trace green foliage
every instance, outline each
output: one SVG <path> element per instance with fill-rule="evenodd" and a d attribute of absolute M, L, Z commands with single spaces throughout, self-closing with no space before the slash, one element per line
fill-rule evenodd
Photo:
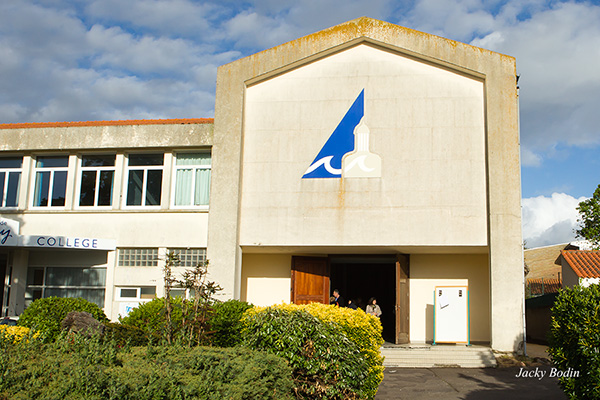
<path fill-rule="evenodd" d="M 208 281 L 208 260 L 202 263 L 198 263 L 195 267 L 185 270 L 182 274 L 182 279 L 176 281 L 179 286 L 186 289 L 192 294 L 192 299 L 183 299 L 183 334 L 181 338 L 188 346 L 197 345 L 205 345 L 210 343 L 211 335 L 209 323 L 212 313 L 213 298 L 214 294 L 222 289 L 216 282 Z"/>
<path fill-rule="evenodd" d="M 572 399 L 600 399 L 600 285 L 592 285 L 586 288 L 579 286 L 562 290 L 554 304 L 552 311 L 552 319 L 550 335 L 550 346 L 548 351 L 556 368 L 564 373 L 579 371 L 579 377 L 568 376 L 559 378 L 559 383 L 567 395 Z"/>
<path fill-rule="evenodd" d="M 220 349 L 197 347 L 192 349 L 182 348 L 177 345 L 119 350 L 114 341 L 106 343 L 97 338 L 87 339 L 78 335 L 62 335 L 54 343 L 43 345 L 38 341 L 26 345 L 24 341 L 14 344 L 5 343 L 0 350 L 0 398 L 21 399 L 71 400 L 80 399 L 92 400 L 109 399 L 129 400 L 172 399 L 230 399 L 234 400 L 291 399 L 292 382 L 290 369 L 281 358 L 244 349 Z"/>
<path fill-rule="evenodd" d="M 322 320 L 298 306 L 282 305 L 266 308 L 249 310 L 244 317 L 242 334 L 243 346 L 277 355 L 286 359 L 293 370 L 296 396 L 303 399 L 372 399 L 376 392 L 369 385 L 365 385 L 370 369 L 369 361 L 361 351 L 360 346 L 349 338 L 342 327 L 335 322 Z"/>
<path fill-rule="evenodd" d="M 380 349 L 384 342 L 382 335 L 382 327 L 379 318 L 373 316 L 366 313 L 359 309 L 355 310 L 348 308 L 335 307 L 318 303 L 312 303 L 304 306 L 299 306 L 318 318 L 322 321 L 331 322 L 339 326 L 344 333 L 351 341 L 357 345 L 363 357 L 367 360 L 368 366 L 366 377 L 361 388 L 369 397 L 373 397 L 377 392 L 379 385 L 383 379 L 383 357 L 381 356 Z"/>
<path fill-rule="evenodd" d="M 241 333 L 242 325 L 240 321 L 245 311 L 253 307 L 252 305 L 246 302 L 235 300 L 230 300 L 225 302 L 217 302 L 213 304 L 213 312 L 209 321 L 210 329 L 214 332 L 212 336 L 212 344 L 221 347 L 232 347 L 240 343 L 241 339 Z"/>
<path fill-rule="evenodd" d="M 102 310 L 97 305 L 82 298 L 68 298 L 50 297 L 33 301 L 25 310 L 19 319 L 18 325 L 30 328 L 39 333 L 43 341 L 48 342 L 55 340 L 61 331 L 60 323 L 70 311 L 82 311 L 90 313 L 96 319 L 101 322 L 108 322 L 108 319 Z"/>
<path fill-rule="evenodd" d="M 167 322 L 165 304 L 164 298 L 157 298 L 148 302 L 142 303 L 131 311 L 126 317 L 119 319 L 122 324 L 136 327 L 153 335 L 163 336 L 165 332 Z M 181 329 L 183 317 L 182 308 L 182 300 L 179 296 L 171 299 L 173 307 L 171 315 L 171 322 L 174 333 Z"/>
<path fill-rule="evenodd" d="M 159 339 L 158 337 L 154 336 L 149 332 L 135 326 L 129 325 L 125 325 L 118 323 L 105 323 L 104 341 L 109 341 L 114 340 L 119 347 L 127 346 L 144 346 L 152 341 L 156 343 Z"/>
<path fill-rule="evenodd" d="M 597 250 L 600 246 L 600 186 L 599 184 L 593 195 L 590 199 L 580 202 L 578 207 L 580 227 L 575 231 L 578 236 L 591 242 L 593 247 Z"/>

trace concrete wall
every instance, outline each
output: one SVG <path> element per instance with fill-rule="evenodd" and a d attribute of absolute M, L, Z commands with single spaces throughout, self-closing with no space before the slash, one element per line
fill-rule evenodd
<path fill-rule="evenodd" d="M 369 45 L 363 44 L 340 52 L 251 86 L 246 91 L 240 231 L 240 245 L 370 245 L 487 245 L 485 161 L 484 89 L 481 81 Z M 301 179 L 304 173 L 357 96 L 364 88 L 365 120 L 370 130 L 369 148 L 383 160 L 381 178 Z"/>
<path fill-rule="evenodd" d="M 258 306 L 266 306 L 281 303 L 290 303 L 291 275 L 291 264 L 292 256 L 285 254 L 243 254 L 242 261 L 241 300 L 246 301 Z"/>
<path fill-rule="evenodd" d="M 243 218 L 242 201 L 243 162 L 245 129 L 244 117 L 248 117 L 246 95 L 252 95 L 252 87 L 271 78 L 308 65 L 340 51 L 362 44 L 384 48 L 392 53 L 440 68 L 445 68 L 484 83 L 485 125 L 484 131 L 486 188 L 485 201 L 490 285 L 492 327 L 490 335 L 493 349 L 506 350 L 517 349 L 523 337 L 523 263 L 521 230 L 519 141 L 515 59 L 511 57 L 368 18 L 360 18 L 290 42 L 220 67 L 217 76 L 213 157 L 213 185 L 209 223 L 209 257 L 214 267 L 224 271 L 220 276 L 228 294 L 239 298 L 242 284 L 240 236 L 249 241 L 265 237 L 276 238 L 278 234 L 296 229 L 294 216 L 275 233 L 252 236 L 247 229 L 240 230 L 240 222 Z M 364 223 L 370 216 L 364 213 L 348 220 L 342 219 L 343 223 Z M 306 115 L 299 109 L 296 117 L 299 123 L 311 118 L 313 114 Z M 421 227 L 407 226 L 399 220 L 398 229 L 415 229 L 420 232 Z M 474 227 L 477 236 L 481 226 L 476 217 Z M 268 142 L 263 144 L 277 150 L 277 142 Z M 266 171 L 266 179 L 276 177 L 275 173 Z M 334 193 L 336 189 L 332 188 L 324 192 Z M 381 200 L 376 199 L 375 204 L 384 204 Z M 423 190 L 427 189 L 427 182 L 423 182 Z M 456 229 L 453 225 L 443 229 Z M 329 77 L 335 79 L 335 71 Z M 250 243 L 258 247 L 262 243 Z M 310 211 L 305 217 L 310 219 Z M 374 189 L 367 185 L 366 190 Z"/>
<path fill-rule="evenodd" d="M 134 124 L 117 126 L 111 125 L 104 126 L 100 123 L 92 123 L 88 126 L 72 126 L 33 128 L 0 129 L 0 151 L 21 151 L 76 150 L 128 148 L 143 148 L 212 145 L 213 124 L 207 119 L 205 124 L 148 124 L 138 125 Z"/>
<path fill-rule="evenodd" d="M 490 342 L 490 312 L 488 259 L 487 255 L 424 255 L 411 255 L 410 262 L 410 341 L 416 343 L 433 342 L 433 312 L 434 306 L 433 299 L 435 286 L 468 286 L 470 295 L 470 315 L 471 319 L 470 334 L 471 342 Z"/>
<path fill-rule="evenodd" d="M 579 277 L 561 256 L 562 268 L 562 280 L 564 288 L 579 285 L 580 281 Z"/>

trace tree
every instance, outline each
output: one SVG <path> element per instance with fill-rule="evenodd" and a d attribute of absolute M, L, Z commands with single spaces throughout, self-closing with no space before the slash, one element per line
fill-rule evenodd
<path fill-rule="evenodd" d="M 600 186 L 599 184 L 592 197 L 579 203 L 577 210 L 579 213 L 579 228 L 574 231 L 578 237 L 588 240 L 592 245 L 594 249 L 600 248 Z"/>

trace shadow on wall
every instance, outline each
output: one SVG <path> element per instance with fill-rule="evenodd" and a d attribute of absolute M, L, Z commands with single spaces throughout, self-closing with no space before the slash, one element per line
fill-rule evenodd
<path fill-rule="evenodd" d="M 433 342 L 434 334 L 434 305 L 432 304 L 427 304 L 426 307 L 425 330 L 426 334 L 425 338 L 431 338 L 431 340 L 427 340 Z"/>

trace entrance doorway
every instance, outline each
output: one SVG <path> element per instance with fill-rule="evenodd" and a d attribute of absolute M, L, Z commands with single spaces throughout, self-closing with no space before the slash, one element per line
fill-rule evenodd
<path fill-rule="evenodd" d="M 396 256 L 385 256 L 381 257 L 371 256 L 330 256 L 330 291 L 338 289 L 346 301 L 351 300 L 360 308 L 364 310 L 370 297 L 375 297 L 382 311 L 381 320 L 383 330 L 382 334 L 385 341 L 396 344 L 396 311 L 397 299 Z"/>

